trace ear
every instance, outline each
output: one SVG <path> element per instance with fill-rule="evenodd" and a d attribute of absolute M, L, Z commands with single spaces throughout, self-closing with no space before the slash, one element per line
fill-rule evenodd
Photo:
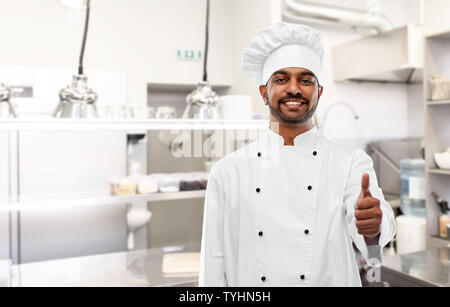
<path fill-rule="evenodd" d="M 267 86 L 265 85 L 260 85 L 259 89 L 261 97 L 262 97 L 265 103 L 266 106 L 268 104 L 267 97 Z"/>
<path fill-rule="evenodd" d="M 318 98 L 320 99 L 321 96 L 323 92 L 323 86 L 319 85 L 319 89 Z"/>

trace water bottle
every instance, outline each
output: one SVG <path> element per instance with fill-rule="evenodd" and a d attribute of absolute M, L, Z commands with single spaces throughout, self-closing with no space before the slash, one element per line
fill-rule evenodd
<path fill-rule="evenodd" d="M 403 213 L 408 216 L 425 217 L 425 161 L 422 159 L 405 159 L 400 162 L 401 176 L 401 205 L 400 207 Z"/>

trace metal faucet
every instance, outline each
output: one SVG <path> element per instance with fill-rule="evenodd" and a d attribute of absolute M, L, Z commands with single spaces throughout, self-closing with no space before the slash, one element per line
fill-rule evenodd
<path fill-rule="evenodd" d="M 339 102 L 332 105 L 326 110 L 322 120 L 322 122 L 321 123 L 316 113 L 314 116 L 315 123 L 318 129 L 322 132 L 323 132 L 328 115 L 331 109 L 332 109 L 337 106 L 342 105 L 348 108 L 354 115 L 355 120 L 357 120 L 360 118 L 359 117 L 354 108 L 349 104 L 345 102 Z"/>
<path fill-rule="evenodd" d="M 314 117 L 317 128 L 323 133 L 324 128 L 326 121 L 326 120 L 331 109 L 339 105 L 342 105 L 348 108 L 354 115 L 355 120 L 357 120 L 360 118 L 352 106 L 345 102 L 339 102 L 330 106 L 326 111 L 323 118 L 322 123 L 323 124 L 320 124 L 317 116 L 315 114 Z M 396 172 L 400 174 L 400 166 L 387 156 L 381 149 L 376 146 L 372 144 L 370 149 L 377 154 Z"/>

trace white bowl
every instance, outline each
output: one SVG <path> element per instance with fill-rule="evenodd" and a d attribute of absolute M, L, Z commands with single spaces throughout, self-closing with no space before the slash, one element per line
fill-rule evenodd
<path fill-rule="evenodd" d="M 435 153 L 434 156 L 435 161 L 437 165 L 440 169 L 450 169 L 450 153 L 448 152 L 444 152 L 446 153 Z"/>

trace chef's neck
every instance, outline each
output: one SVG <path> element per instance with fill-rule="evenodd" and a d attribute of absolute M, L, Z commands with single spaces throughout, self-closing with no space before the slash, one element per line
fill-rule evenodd
<path fill-rule="evenodd" d="M 292 124 L 281 122 L 271 117 L 270 128 L 272 131 L 278 134 L 283 137 L 285 146 L 293 146 L 295 137 L 308 131 L 313 128 L 313 121 L 311 120 L 303 124 Z"/>

